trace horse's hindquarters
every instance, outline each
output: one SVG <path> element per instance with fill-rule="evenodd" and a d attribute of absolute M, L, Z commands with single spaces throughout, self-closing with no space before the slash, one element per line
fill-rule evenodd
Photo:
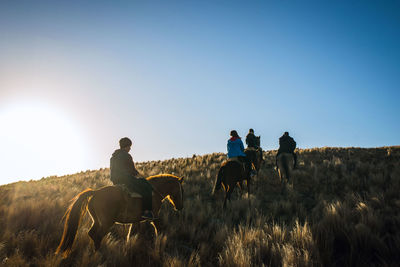
<path fill-rule="evenodd" d="M 243 163 L 238 160 L 229 160 L 221 167 L 224 168 L 224 173 L 222 181 L 225 184 L 231 184 L 244 180 L 244 163 Z"/>
<path fill-rule="evenodd" d="M 282 179 L 290 179 L 292 171 L 294 164 L 294 159 L 292 154 L 290 153 L 282 153 L 277 157 L 278 167 L 278 172 L 281 180 Z"/>

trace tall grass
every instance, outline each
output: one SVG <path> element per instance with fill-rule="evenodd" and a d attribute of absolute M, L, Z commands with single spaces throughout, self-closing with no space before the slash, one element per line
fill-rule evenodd
<path fill-rule="evenodd" d="M 274 169 L 275 151 L 264 151 L 266 161 L 253 183 L 253 191 L 250 196 L 237 190 L 226 210 L 222 210 L 223 192 L 211 196 L 212 187 L 219 167 L 226 156 L 221 153 L 160 161 L 154 161 L 137 164 L 138 170 L 147 176 L 162 173 L 170 173 L 185 177 L 184 211 L 175 213 L 165 202 L 160 214 L 159 235 L 155 237 L 135 233 L 126 241 L 127 227 L 115 224 L 103 241 L 100 250 L 95 252 L 87 232 L 91 223 L 89 216 L 85 216 L 78 231 L 71 256 L 65 260 L 54 254 L 61 237 L 63 225 L 61 220 L 72 198 L 87 187 L 96 188 L 110 184 L 108 169 L 81 172 L 74 175 L 46 178 L 39 181 L 21 182 L 0 186 L 0 265 L 15 266 L 236 266 L 397 266 L 400 257 L 400 146 L 369 149 L 353 148 L 323 148 L 298 150 L 299 169 L 295 171 L 292 185 L 282 186 Z"/>

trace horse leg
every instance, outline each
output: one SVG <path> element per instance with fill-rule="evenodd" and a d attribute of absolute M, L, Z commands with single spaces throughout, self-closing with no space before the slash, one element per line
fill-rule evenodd
<path fill-rule="evenodd" d="M 95 247 L 97 251 L 100 247 L 101 242 L 104 237 L 109 231 L 110 227 L 115 223 L 111 221 L 106 221 L 108 222 L 103 222 L 102 226 L 98 229 L 95 242 Z"/>
<path fill-rule="evenodd" d="M 99 249 L 101 241 L 101 239 L 99 240 L 98 232 L 101 227 L 100 222 L 99 224 L 99 219 L 95 211 L 94 205 L 91 201 L 88 206 L 89 213 L 93 221 L 91 228 L 89 230 L 88 234 L 93 241 L 94 242 L 95 250 L 96 251 Z"/>
<path fill-rule="evenodd" d="M 100 237 L 98 233 L 99 233 L 99 229 L 100 227 L 98 223 L 96 222 L 94 222 L 88 233 L 92 240 L 93 240 L 95 248 L 95 252 L 96 251 L 100 248 L 100 245 L 102 237 Z"/>
<path fill-rule="evenodd" d="M 132 228 L 132 224 L 129 224 L 128 231 L 126 239 L 127 242 L 129 242 L 130 237 Z"/>
<path fill-rule="evenodd" d="M 248 195 L 247 195 L 249 202 L 249 206 L 251 207 L 250 191 L 250 187 L 251 179 L 249 176 L 247 179 L 247 183 Z"/>
<path fill-rule="evenodd" d="M 290 173 L 290 169 L 289 164 L 291 163 L 287 162 L 287 164 L 285 166 L 285 176 L 287 184 L 291 183 L 290 182 L 290 178 L 291 174 Z"/>
<path fill-rule="evenodd" d="M 227 199 L 230 203 L 231 199 L 231 195 L 234 189 L 234 186 L 228 186 L 228 190 L 227 190 L 225 199 L 224 204 L 224 208 L 226 208 L 226 205 Z"/>
<path fill-rule="evenodd" d="M 281 166 L 279 167 L 278 168 L 278 174 L 280 182 L 281 192 L 282 193 L 284 192 L 286 177 L 283 170 L 282 171 L 282 166 Z"/>
<path fill-rule="evenodd" d="M 156 235 L 158 235 L 158 229 L 160 226 L 160 219 L 158 218 L 152 221 L 152 222 L 156 232 Z"/>
<path fill-rule="evenodd" d="M 248 176 L 247 180 L 247 184 L 248 194 L 248 199 L 250 196 L 250 179 Z"/>
<path fill-rule="evenodd" d="M 158 232 L 155 221 L 151 221 L 153 222 L 149 223 L 153 226 L 154 230 L 154 236 L 157 237 L 158 236 Z"/>
<path fill-rule="evenodd" d="M 225 189 L 226 191 L 225 190 L 225 195 L 223 207 L 225 210 L 226 206 L 226 205 L 228 197 L 230 198 L 230 187 L 228 184 Z"/>
<path fill-rule="evenodd" d="M 239 181 L 238 183 L 237 181 L 237 184 L 240 190 L 240 194 L 242 197 L 243 191 L 243 181 Z"/>
<path fill-rule="evenodd" d="M 91 227 L 88 233 L 88 234 L 93 241 L 95 240 L 97 228 L 98 228 L 98 224 L 94 222 Z"/>
<path fill-rule="evenodd" d="M 228 201 L 231 201 L 231 194 L 233 193 L 234 187 L 232 186 L 233 187 L 229 187 L 229 189 L 227 193 L 227 197 Z"/>
<path fill-rule="evenodd" d="M 96 252 L 100 247 L 101 242 L 103 238 L 113 224 L 114 222 L 110 220 L 105 220 L 107 219 L 100 220 L 97 214 L 96 214 L 92 205 L 89 205 L 89 211 L 91 215 L 94 222 L 88 233 L 94 243 L 95 248 Z M 99 222 L 101 221 L 102 223 Z"/>

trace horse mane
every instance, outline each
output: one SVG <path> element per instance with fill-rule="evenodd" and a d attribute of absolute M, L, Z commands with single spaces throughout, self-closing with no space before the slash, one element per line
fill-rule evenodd
<path fill-rule="evenodd" d="M 160 174 L 156 175 L 150 176 L 145 179 L 150 180 L 158 180 L 162 179 L 163 180 L 167 179 L 172 181 L 173 180 L 177 180 L 181 179 L 177 176 L 170 174 Z"/>

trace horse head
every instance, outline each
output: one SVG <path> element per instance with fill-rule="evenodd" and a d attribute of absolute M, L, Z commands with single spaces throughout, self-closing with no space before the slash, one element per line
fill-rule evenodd
<path fill-rule="evenodd" d="M 181 210 L 183 207 L 183 189 L 182 185 L 184 177 L 180 178 L 174 175 L 168 174 L 161 174 L 153 176 L 147 178 L 152 185 L 155 192 L 159 194 L 163 199 L 167 199 L 173 206 L 177 210 Z"/>
<path fill-rule="evenodd" d="M 183 208 L 183 187 L 182 185 L 184 177 L 180 177 L 182 178 L 178 178 L 173 184 L 173 189 L 169 195 L 171 199 L 176 210 L 182 210 Z"/>

